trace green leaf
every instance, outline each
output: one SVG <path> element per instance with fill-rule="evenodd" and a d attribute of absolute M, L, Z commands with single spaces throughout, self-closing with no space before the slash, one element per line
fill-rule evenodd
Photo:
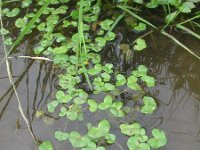
<path fill-rule="evenodd" d="M 103 65 L 103 70 L 107 73 L 109 73 L 107 74 L 113 73 L 112 67 L 113 69 L 113 64 L 109 63 L 107 63 L 107 65 L 106 63 L 104 67 Z"/>
<path fill-rule="evenodd" d="M 108 73 L 104 72 L 105 73 L 101 73 L 101 76 L 105 82 L 109 81 L 111 77 Z"/>
<path fill-rule="evenodd" d="M 96 37 L 95 40 L 96 41 L 98 46 L 100 47 L 104 47 L 106 44 L 106 39 L 102 37 Z"/>
<path fill-rule="evenodd" d="M 134 0 L 132 1 L 139 4 L 143 4 L 143 0 Z"/>
<path fill-rule="evenodd" d="M 59 116 L 62 117 L 67 115 L 67 109 L 65 107 L 61 107 L 60 110 Z"/>
<path fill-rule="evenodd" d="M 138 38 L 136 41 L 136 45 L 134 46 L 134 50 L 140 51 L 146 48 L 147 47 L 146 43 L 144 39 Z"/>
<path fill-rule="evenodd" d="M 53 150 L 53 146 L 51 142 L 47 140 L 47 141 L 42 142 L 39 146 L 39 150 Z"/>
<path fill-rule="evenodd" d="M 147 73 L 147 67 L 143 65 L 139 65 L 137 69 L 137 70 L 132 71 L 132 74 L 137 77 L 145 76 Z"/>
<path fill-rule="evenodd" d="M 59 56 L 59 54 L 55 56 L 53 60 L 54 64 L 59 64 L 63 66 L 68 65 L 67 63 L 69 60 L 69 56 L 61 54 Z"/>
<path fill-rule="evenodd" d="M 176 12 L 172 12 L 168 14 L 165 18 L 165 22 L 169 24 L 170 23 L 174 21 L 178 14 L 178 11 L 174 11 Z"/>
<path fill-rule="evenodd" d="M 116 136 L 113 134 L 107 134 L 105 137 L 107 143 L 110 144 L 114 143 L 116 139 Z"/>
<path fill-rule="evenodd" d="M 85 91 L 84 92 L 83 90 L 79 92 L 78 97 L 75 98 L 74 101 L 75 104 L 81 105 L 85 103 L 87 101 L 88 95 Z"/>
<path fill-rule="evenodd" d="M 130 150 L 150 150 L 150 146 L 149 145 L 145 143 L 141 143 L 138 138 L 137 136 L 132 136 L 134 137 L 130 137 L 128 140 L 127 145 L 129 149 Z"/>
<path fill-rule="evenodd" d="M 3 11 L 3 15 L 4 14 L 8 17 L 13 17 L 17 16 L 20 12 L 20 9 L 18 8 L 13 8 L 11 11 L 7 8 L 6 7 Z"/>
<path fill-rule="evenodd" d="M 146 4 L 146 7 L 149 8 L 154 8 L 158 7 L 158 3 L 157 0 L 152 0 Z"/>
<path fill-rule="evenodd" d="M 117 86 L 122 86 L 126 83 L 126 79 L 124 75 L 120 74 L 119 73 L 116 77 L 117 80 L 116 85 Z"/>
<path fill-rule="evenodd" d="M 13 44 L 12 39 L 13 38 L 9 37 L 7 38 L 6 38 L 4 42 L 6 46 L 7 45 L 12 45 Z"/>
<path fill-rule="evenodd" d="M 73 64 L 77 65 L 78 64 L 78 60 L 77 56 L 72 55 L 71 57 L 70 55 L 69 61 Z"/>
<path fill-rule="evenodd" d="M 130 75 L 132 76 L 128 77 L 127 82 L 127 86 L 132 89 L 135 90 L 141 90 L 141 88 L 137 83 L 137 77 L 134 76 L 134 75 Z"/>
<path fill-rule="evenodd" d="M 61 6 L 53 11 L 52 14 L 65 14 L 68 8 L 69 7 L 62 5 L 64 6 Z"/>
<path fill-rule="evenodd" d="M 153 129 L 152 132 L 153 138 L 152 138 L 148 140 L 148 144 L 153 148 L 157 148 L 156 149 L 161 147 L 165 145 L 166 145 L 167 141 L 166 135 L 165 135 L 164 131 L 157 129 Z"/>
<path fill-rule="evenodd" d="M 106 37 L 105 37 L 107 41 L 111 41 L 115 39 L 116 36 L 115 33 L 111 32 L 110 31 Z"/>
<path fill-rule="evenodd" d="M 152 97 L 144 96 L 143 99 L 144 104 L 141 109 L 141 112 L 146 114 L 150 114 L 151 113 L 155 110 L 157 106 L 155 101 Z"/>
<path fill-rule="evenodd" d="M 194 7 L 195 9 L 195 6 L 193 2 L 185 2 L 179 7 L 177 8 L 183 13 L 191 13 L 191 11 Z"/>
<path fill-rule="evenodd" d="M 57 47 L 52 50 L 52 51 L 54 55 L 60 54 L 64 54 L 68 51 L 68 47 L 66 45 L 62 45 L 64 46 Z"/>
<path fill-rule="evenodd" d="M 152 87 L 155 86 L 155 79 L 154 78 L 147 75 L 145 75 L 140 78 L 146 83 L 148 87 Z"/>
<path fill-rule="evenodd" d="M 105 110 L 109 108 L 112 104 L 112 100 L 113 100 L 111 96 L 109 95 L 107 95 L 104 99 L 104 101 L 98 105 L 98 109 L 103 110 Z"/>
<path fill-rule="evenodd" d="M 68 94 L 66 96 L 64 92 L 59 90 L 59 91 L 56 92 L 56 97 L 58 102 L 61 103 L 67 103 L 72 100 L 72 96 Z"/>
<path fill-rule="evenodd" d="M 115 90 L 115 86 L 113 84 L 109 83 L 105 83 L 103 87 L 103 90 L 106 91 L 111 91 Z"/>
<path fill-rule="evenodd" d="M 111 107 L 110 110 L 110 111 L 115 117 L 119 117 L 120 118 L 124 116 L 125 114 L 121 109 L 123 105 L 123 103 L 121 102 L 114 102 Z"/>
<path fill-rule="evenodd" d="M 138 123 L 134 123 L 130 125 L 128 124 L 122 124 L 120 125 L 120 129 L 122 133 L 127 135 L 130 136 L 134 135 L 139 133 L 141 129 L 141 125 Z"/>
<path fill-rule="evenodd" d="M 72 131 L 71 133 L 70 131 L 69 140 L 73 146 L 73 147 L 78 148 L 84 147 L 87 146 L 90 141 L 90 139 L 89 138 L 85 136 L 81 136 L 78 132 L 74 131 Z"/>
<path fill-rule="evenodd" d="M 88 102 L 90 112 L 96 112 L 96 111 L 98 107 L 98 105 L 96 101 L 91 99 L 88 99 L 87 104 Z"/>
<path fill-rule="evenodd" d="M 43 22 L 41 23 L 37 26 L 37 28 L 40 32 L 41 31 L 45 31 L 46 29 L 46 23 Z"/>
<path fill-rule="evenodd" d="M 68 133 L 64 133 L 61 131 L 56 131 L 54 135 L 55 138 L 59 141 L 64 141 L 68 139 L 69 138 L 69 134 Z"/>
<path fill-rule="evenodd" d="M 170 0 L 169 3 L 173 6 L 177 7 L 183 2 L 180 0 Z"/>
<path fill-rule="evenodd" d="M 120 118 L 124 116 L 125 116 L 125 114 L 122 110 L 112 107 L 111 106 L 110 111 L 115 117 Z"/>
<path fill-rule="evenodd" d="M 57 107 L 59 103 L 56 101 L 52 101 L 52 102 L 47 104 L 47 108 L 49 112 L 54 112 L 56 107 Z"/>
<path fill-rule="evenodd" d="M 15 26 L 18 28 L 22 28 L 26 26 L 26 21 L 22 18 L 18 18 L 15 22 Z"/>
<path fill-rule="evenodd" d="M 29 6 L 30 6 L 30 5 L 32 2 L 32 0 L 23 0 L 22 2 L 22 6 L 20 7 L 25 8 Z"/>
<path fill-rule="evenodd" d="M 6 28 L 1 28 L 0 30 L 0 34 L 3 35 L 5 35 L 9 33 L 9 30 L 4 29 Z"/>
<path fill-rule="evenodd" d="M 113 22 L 113 20 L 107 19 L 103 21 L 100 23 L 101 28 L 105 30 L 109 30 Z"/>
<path fill-rule="evenodd" d="M 88 128 L 88 132 L 87 134 L 90 138 L 95 139 L 97 139 L 105 136 L 109 133 L 110 129 L 110 123 L 106 120 L 102 120 L 98 123 L 98 127 L 91 126 Z"/>
<path fill-rule="evenodd" d="M 135 30 L 139 32 L 146 30 L 146 24 L 141 22 L 140 21 L 138 25 L 134 27 L 134 31 Z"/>
<path fill-rule="evenodd" d="M 94 66 L 95 67 L 88 70 L 88 74 L 93 75 L 99 74 L 102 70 L 102 65 L 101 64 L 97 64 Z"/>

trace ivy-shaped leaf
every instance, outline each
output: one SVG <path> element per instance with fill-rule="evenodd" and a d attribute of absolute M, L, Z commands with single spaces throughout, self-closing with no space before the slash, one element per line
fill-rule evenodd
<path fill-rule="evenodd" d="M 152 97 L 144 96 L 143 99 L 144 104 L 141 109 L 141 112 L 145 114 L 149 114 L 153 112 L 156 108 L 157 106 L 155 101 Z"/>

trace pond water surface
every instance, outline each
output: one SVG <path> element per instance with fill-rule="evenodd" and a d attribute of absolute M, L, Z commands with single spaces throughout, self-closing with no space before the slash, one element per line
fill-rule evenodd
<path fill-rule="evenodd" d="M 159 107 L 153 115 L 149 116 L 139 115 L 135 118 L 135 116 L 130 116 L 132 120 L 137 119 L 146 129 L 150 129 L 156 127 L 163 129 L 166 133 L 168 139 L 168 143 L 162 150 L 200 150 L 200 108 L 199 104 L 200 98 L 200 61 L 192 56 L 187 52 L 159 33 L 154 33 L 146 38 L 148 47 L 142 52 L 134 53 L 131 61 L 127 64 L 124 57 L 118 58 L 114 60 L 116 64 L 120 64 L 121 71 L 129 74 L 130 70 L 140 64 L 146 65 L 150 69 L 150 74 L 156 78 L 156 86 L 150 89 L 149 93 L 158 101 Z M 36 117 L 36 111 L 42 111 L 46 112 L 46 103 L 54 98 L 57 85 L 57 76 L 61 71 L 53 67 L 51 63 L 13 57 L 9 59 L 11 66 L 13 76 L 18 93 L 22 103 L 24 112 L 29 120 L 34 134 L 38 140 L 44 140 L 48 139 L 53 141 L 57 150 L 72 150 L 71 146 L 67 142 L 60 144 L 53 138 L 54 131 L 60 128 L 66 128 L 66 130 L 77 129 L 84 131 L 83 125 L 84 125 L 91 120 L 98 120 L 105 117 L 103 113 L 102 116 L 85 114 L 87 119 L 83 122 L 77 123 L 75 126 L 69 122 L 66 124 L 64 119 L 57 119 L 46 115 L 42 117 Z M 0 150 L 33 150 L 37 149 L 18 110 L 18 105 L 16 97 L 9 83 L 5 63 L 0 66 Z M 181 33 L 179 39 L 193 50 L 198 51 L 200 47 L 200 42 L 188 35 Z M 18 49 L 14 56 L 27 55 L 28 42 L 25 41 Z M 118 142 L 125 150 L 127 150 L 126 143 L 127 138 L 124 136 L 117 136 Z M 117 134 L 117 125 L 121 120 L 111 120 L 116 126 L 112 128 L 112 132 Z M 4 56 L 2 45 L 0 45 L 0 60 L 2 60 Z M 109 146 L 108 149 L 113 150 L 117 150 L 120 148 L 115 145 Z M 107 52 L 105 58 L 110 58 L 109 55 L 113 56 L 113 52 Z M 128 42 L 130 38 L 124 38 L 123 42 Z"/>

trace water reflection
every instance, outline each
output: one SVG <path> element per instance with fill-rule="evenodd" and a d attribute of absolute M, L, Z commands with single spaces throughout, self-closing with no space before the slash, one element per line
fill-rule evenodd
<path fill-rule="evenodd" d="M 130 122 L 136 119 L 140 121 L 147 130 L 156 127 L 165 129 L 169 141 L 167 146 L 162 149 L 169 150 L 199 150 L 200 144 L 200 118 L 199 114 L 200 86 L 199 87 L 200 79 L 200 61 L 193 57 L 174 43 L 158 33 L 153 32 L 153 33 L 146 37 L 148 48 L 142 52 L 133 53 L 132 60 L 130 61 L 126 61 L 124 56 L 122 56 L 118 44 L 130 43 L 134 34 L 129 33 L 127 37 L 122 37 L 120 33 L 116 43 L 109 45 L 110 51 L 107 51 L 105 58 L 118 64 L 119 70 L 130 75 L 130 71 L 139 64 L 144 64 L 149 68 L 150 74 L 157 78 L 157 87 L 149 89 L 148 94 L 157 99 L 159 106 L 158 110 L 151 116 L 146 116 L 139 114 L 136 118 L 135 114 L 128 116 L 127 120 L 114 120 L 106 113 L 99 115 L 93 114 L 95 115 L 86 114 L 87 121 L 78 123 L 75 125 L 62 119 L 56 121 L 51 117 L 36 118 L 34 113 L 41 110 L 46 112 L 46 103 L 54 97 L 55 90 L 54 89 L 57 85 L 57 75 L 62 72 L 53 67 L 51 63 L 46 63 L 32 60 L 15 58 L 10 59 L 12 71 L 16 86 L 23 105 L 23 108 L 32 126 L 33 132 L 39 140 L 50 139 L 54 142 L 58 150 L 66 149 L 70 150 L 69 144 L 63 143 L 61 146 L 53 137 L 54 131 L 57 129 L 65 129 L 68 131 L 75 129 L 80 129 L 83 134 L 84 132 L 84 127 L 87 122 L 100 120 L 102 117 L 106 117 L 113 122 L 112 132 L 116 134 L 118 138 L 118 143 L 127 150 L 126 143 L 127 137 L 119 135 L 119 131 L 118 126 L 121 122 L 129 120 Z M 18 149 L 27 150 L 34 149 L 34 144 L 17 110 L 17 102 L 12 89 L 9 84 L 6 72 L 5 65 L 2 65 L 0 75 L 0 133 L 0 144 L 2 150 Z M 184 41 L 185 44 L 189 46 L 194 50 L 200 47 L 200 42 L 188 36 L 181 37 L 181 34 L 179 38 Z M 112 146 L 108 147 L 108 149 L 120 149 L 116 144 Z M 16 124 L 18 121 L 21 128 L 17 129 Z M 1 60 L 4 55 L 0 52 Z M 19 55 L 27 55 L 27 53 L 23 53 Z M 111 58 L 108 56 L 116 56 Z"/>

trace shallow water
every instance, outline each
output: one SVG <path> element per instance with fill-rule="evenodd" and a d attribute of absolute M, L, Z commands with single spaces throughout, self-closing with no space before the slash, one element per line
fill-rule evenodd
<path fill-rule="evenodd" d="M 158 33 L 154 33 L 146 38 L 148 46 L 149 47 L 142 52 L 134 53 L 131 63 L 127 64 L 124 57 L 118 58 L 114 59 L 116 64 L 120 64 L 120 70 L 129 74 L 130 70 L 140 64 L 146 65 L 150 69 L 150 74 L 155 77 L 157 82 L 155 87 L 149 90 L 149 94 L 156 98 L 159 104 L 159 107 L 153 115 L 149 116 L 140 115 L 135 118 L 135 116 L 129 116 L 131 120 L 139 120 L 146 129 L 150 129 L 154 127 L 162 128 L 166 133 L 168 139 L 168 143 L 162 150 L 200 150 L 200 111 L 199 107 L 200 95 L 200 61 L 178 46 L 174 43 Z M 54 131 L 60 128 L 65 128 L 69 131 L 72 129 L 79 129 L 84 132 L 83 125 L 92 120 L 98 120 L 103 116 L 109 118 L 108 114 L 92 115 L 86 114 L 87 120 L 76 124 L 75 126 L 69 122 L 65 124 L 63 119 L 56 120 L 55 118 L 45 116 L 38 118 L 35 116 L 35 112 L 42 110 L 46 112 L 46 103 L 54 98 L 55 93 L 57 77 L 60 71 L 55 68 L 53 68 L 51 62 L 46 63 L 44 62 L 18 58 L 15 57 L 10 59 L 13 77 L 17 88 L 17 91 L 22 103 L 24 112 L 27 116 L 31 124 L 33 132 L 38 140 L 43 140 L 48 139 L 54 141 L 57 150 L 62 150 L 64 149 L 71 150 L 70 144 L 66 142 L 61 145 L 53 138 Z M 19 150 L 33 150 L 37 148 L 32 139 L 21 116 L 18 112 L 18 106 L 16 97 L 9 83 L 6 70 L 6 65 L 4 64 L 0 66 L 0 140 L 0 146 L 2 150 L 10 150 L 14 149 Z M 200 42 L 188 35 L 180 34 L 178 38 L 192 49 L 197 51 L 200 47 Z M 14 55 L 17 56 L 27 54 L 26 49 L 28 45 L 23 44 Z M 126 149 L 126 137 L 117 135 L 119 144 Z M 111 120 L 116 125 L 112 129 L 112 133 L 118 133 L 117 125 L 119 124 L 120 120 Z M 131 41 L 131 36 L 127 37 L 124 37 L 120 44 Z M 2 45 L 0 45 L 0 61 L 4 57 Z M 107 149 L 113 150 L 120 149 L 114 144 Z M 113 52 L 108 52 L 107 56 L 109 59 L 109 55 L 113 56 Z"/>

